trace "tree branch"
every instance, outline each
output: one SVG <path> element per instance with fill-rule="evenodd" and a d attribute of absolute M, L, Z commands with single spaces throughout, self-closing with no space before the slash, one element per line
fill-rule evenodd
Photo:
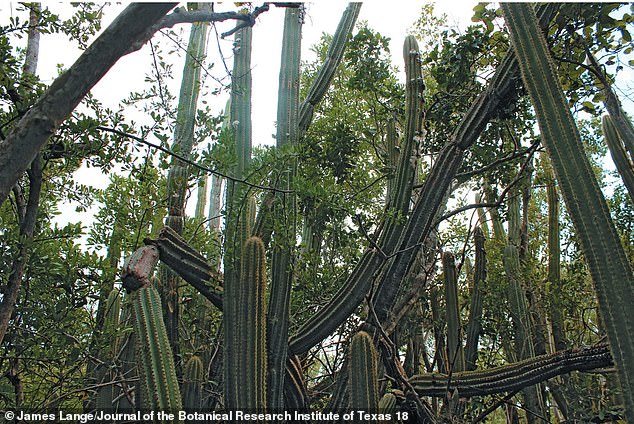
<path fill-rule="evenodd" d="M 461 183 L 466 181 L 472 177 L 483 173 L 489 170 L 493 169 L 499 165 L 525 155 L 527 154 L 531 154 L 531 151 L 535 149 L 535 146 L 540 144 L 540 141 L 536 141 L 535 143 L 524 150 L 516 152 L 511 153 L 488 164 L 478 169 L 466 172 L 458 173 L 455 178 Z"/>
<path fill-rule="evenodd" d="M 166 16 L 148 31 L 156 32 L 161 29 L 168 28 L 180 23 L 213 22 L 222 22 L 228 20 L 234 20 L 239 22 L 232 30 L 222 33 L 220 37 L 224 38 L 234 33 L 240 29 L 249 26 L 253 26 L 257 18 L 260 14 L 269 10 L 269 3 L 265 3 L 261 6 L 255 8 L 251 13 L 243 13 L 235 11 L 225 12 L 217 12 L 201 10 L 197 10 L 189 11 L 180 7 L 174 10 L 174 12 Z"/>
<path fill-rule="evenodd" d="M 0 140 L 0 205 L 5 201 L 9 193 L 20 177 L 33 161 L 38 153 L 58 127 L 70 114 L 90 90 L 123 55 L 130 52 L 130 46 L 134 45 L 139 47 L 149 40 L 154 33 L 146 31 L 164 16 L 176 3 L 131 3 L 82 54 L 68 70 L 54 81 L 43 95 L 12 129 L 5 140 Z"/>

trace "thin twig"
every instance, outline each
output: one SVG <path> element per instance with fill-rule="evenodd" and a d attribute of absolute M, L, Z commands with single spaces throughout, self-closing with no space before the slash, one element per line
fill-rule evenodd
<path fill-rule="evenodd" d="M 526 160 L 522 165 L 517 175 L 514 179 L 503 191 L 495 202 L 479 203 L 464 206 L 456 209 L 440 217 L 434 222 L 434 226 L 438 225 L 440 222 L 460 213 L 471 209 L 488 207 L 489 208 L 494 208 L 498 207 L 503 203 L 504 199 L 509 191 L 514 186 L 523 178 L 523 174 L 534 154 L 539 143 L 534 143 L 529 150 L 532 150 Z"/>
<path fill-rule="evenodd" d="M 240 183 L 250 187 L 266 191 L 271 191 L 280 193 L 291 194 L 295 192 L 292 190 L 285 190 L 272 187 L 268 187 L 252 183 L 245 180 L 232 177 L 215 169 L 209 168 L 190 160 L 185 157 L 155 143 L 148 141 L 144 138 L 112 128 L 100 126 L 96 126 L 95 129 L 108 132 L 132 139 L 136 141 L 156 149 L 169 155 L 185 163 L 205 172 L 223 177 L 236 183 Z"/>

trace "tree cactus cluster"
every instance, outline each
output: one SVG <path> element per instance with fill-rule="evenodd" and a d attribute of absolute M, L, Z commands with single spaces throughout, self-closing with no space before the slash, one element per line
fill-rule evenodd
<path fill-rule="evenodd" d="M 539 384 L 567 372 L 615 365 L 624 393 L 634 394 L 633 293 L 632 272 L 582 147 L 540 30 L 556 11 L 556 5 L 533 6 L 525 4 L 503 4 L 504 15 L 511 34 L 512 46 L 498 67 L 489 87 L 476 99 L 438 155 L 423 183 L 416 188 L 420 145 L 424 140 L 424 87 L 419 47 L 414 36 L 407 36 L 403 48 L 406 80 L 403 137 L 399 139 L 394 121 L 387 124 L 386 159 L 392 177 L 386 185 L 385 218 L 378 223 L 365 251 L 336 293 L 299 326 L 293 327 L 290 304 L 297 262 L 302 258 L 295 246 L 298 236 L 293 221 L 298 205 L 292 189 L 296 172 L 295 156 L 280 162 L 271 178 L 272 193 L 255 198 L 247 181 L 251 158 L 251 26 L 234 33 L 234 59 L 229 128 L 237 160 L 227 188 L 222 269 L 210 263 L 186 242 L 176 227 L 168 224 L 154 240 L 148 239 L 125 265 L 123 279 L 134 314 L 141 408 L 194 411 L 206 405 L 202 390 L 211 378 L 209 360 L 221 371 L 216 374 L 223 409 L 265 413 L 288 410 L 309 411 L 310 405 L 302 362 L 315 346 L 329 338 L 353 315 L 359 324 L 349 337 L 345 365 L 337 376 L 327 410 L 341 408 L 390 414 L 405 411 L 420 422 L 436 422 L 425 399 L 442 398 L 445 410 L 462 398 L 523 391 L 526 407 L 547 415 Z M 430 302 L 443 353 L 435 357 L 441 373 L 423 373 L 418 363 L 412 366 L 415 375 L 407 375 L 392 340 L 399 336 L 393 321 L 405 307 L 402 297 L 412 287 L 429 292 L 424 282 L 414 282 L 421 274 L 421 246 L 432 237 L 438 215 L 466 154 L 493 117 L 502 100 L 516 96 L 515 86 L 521 78 L 531 97 L 548 154 L 591 271 L 610 344 L 571 349 L 537 355 L 520 254 L 520 205 L 521 191 L 517 187 L 508 194 L 508 238 L 498 216 L 493 216 L 493 238 L 502 245 L 500 251 L 505 270 L 508 311 L 516 331 L 514 364 L 478 370 L 478 346 L 481 335 L 487 272 L 485 210 L 479 210 L 480 226 L 475 231 L 475 257 L 470 301 L 462 305 L 455 256 L 447 251 L 442 256 L 444 290 L 433 288 Z M 292 152 L 311 124 L 315 108 L 327 92 L 359 12 L 360 3 L 351 3 L 342 17 L 323 64 L 303 103 L 299 103 L 300 49 L 303 6 L 286 4 L 278 105 L 277 150 Z M 173 347 L 179 344 L 166 333 L 163 311 L 175 302 L 164 296 L 163 306 L 153 282 L 153 266 L 158 259 L 222 312 L 223 332 L 214 361 L 195 354 L 185 362 L 181 373 L 175 365 Z M 120 300 L 115 292 L 109 297 L 104 329 L 120 325 Z M 549 242 L 549 281 L 558 284 L 559 239 Z M 619 134 L 607 116 L 604 120 L 605 137 L 618 141 Z M 634 402 L 625 395 L 627 418 L 634 422 Z M 548 193 L 549 211 L 556 221 L 556 195 Z M 562 318 L 550 310 L 554 333 Z M 461 312 L 466 305 L 469 312 L 466 326 Z M 555 222 L 549 222 L 553 233 L 559 232 Z M 459 416 L 464 410 L 455 407 L 452 412 Z"/>

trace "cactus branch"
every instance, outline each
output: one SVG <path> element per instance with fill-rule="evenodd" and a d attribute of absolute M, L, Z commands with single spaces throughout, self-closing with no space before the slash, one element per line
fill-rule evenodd
<path fill-rule="evenodd" d="M 461 396 L 469 397 L 476 396 L 482 396 L 519 390 L 544 381 L 554 377 L 576 371 L 588 371 L 611 366 L 613 362 L 608 344 L 600 344 L 595 346 L 578 349 L 572 349 L 535 357 L 512 364 L 496 367 L 481 371 L 469 371 L 453 373 L 450 378 L 447 374 L 433 373 L 413 376 L 410 381 L 419 396 L 445 397 L 448 390 L 457 389 Z"/>
<path fill-rule="evenodd" d="M 321 100 L 325 94 L 331 82 L 339 63 L 343 58 L 346 42 L 354 26 L 360 10 L 362 3 L 359 2 L 355 3 L 349 3 L 341 18 L 328 50 L 326 59 L 319 71 L 308 92 L 307 96 L 301 105 L 299 113 L 299 128 L 301 132 L 306 131 L 312 120 L 314 108 Z"/>

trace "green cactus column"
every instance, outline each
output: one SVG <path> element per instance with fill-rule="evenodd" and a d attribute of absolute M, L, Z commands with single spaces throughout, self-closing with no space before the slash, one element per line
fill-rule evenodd
<path fill-rule="evenodd" d="M 237 325 L 239 312 L 240 278 L 240 263 L 242 248 L 248 236 L 244 231 L 248 228 L 246 208 L 246 187 L 234 181 L 227 181 L 225 238 L 224 243 L 224 304 L 223 325 L 231 331 L 224 331 L 225 405 L 232 410 L 237 408 L 239 385 L 236 372 L 239 366 L 238 359 L 240 352 L 234 330 Z M 232 137 L 237 162 L 231 175 L 237 179 L 244 178 L 251 161 L 252 135 L 251 112 L 251 88 L 252 84 L 251 67 L 252 27 L 244 27 L 234 34 L 234 59 L 232 75 L 230 114 L 230 126 L 226 134 Z"/>
<path fill-rule="evenodd" d="M 229 331 L 237 340 L 238 352 L 237 371 L 237 389 L 238 397 L 237 408 L 243 410 L 262 412 L 266 409 L 266 376 L 267 366 L 266 335 L 266 311 L 265 307 L 266 279 L 265 248 L 261 240 L 256 237 L 250 237 L 244 244 L 240 279 L 239 314 L 235 331 Z"/>
<path fill-rule="evenodd" d="M 302 133 L 306 131 L 312 121 L 315 106 L 320 102 L 326 93 L 338 66 L 343 57 L 345 49 L 346 42 L 356 22 L 362 3 L 356 2 L 354 3 L 349 3 L 342 16 L 336 30 L 331 43 L 328 49 L 326 58 L 310 88 L 306 97 L 301 105 L 299 113 L 299 128 Z"/>
<path fill-rule="evenodd" d="M 132 294 L 135 320 L 135 332 L 137 343 L 141 385 L 141 395 L 142 399 L 141 410 L 158 410 L 176 412 L 182 408 L 180 391 L 175 369 L 172 352 L 163 320 L 161 302 L 158 292 L 153 286 L 145 286 L 138 289 Z"/>
<path fill-rule="evenodd" d="M 202 393 L 204 377 L 204 367 L 201 358 L 197 356 L 192 356 L 185 364 L 183 368 L 183 383 L 182 388 L 183 406 L 185 411 L 192 412 L 200 410 L 203 404 L 202 401 Z"/>
<path fill-rule="evenodd" d="M 100 349 L 98 355 L 104 363 L 95 368 L 96 383 L 102 383 L 115 380 L 116 376 L 111 367 L 105 366 L 117 357 L 121 342 L 118 332 L 121 321 L 121 297 L 118 289 L 112 289 L 105 303 L 105 306 L 102 331 L 99 335 L 99 341 Z M 100 387 L 96 390 L 95 401 L 96 409 L 108 411 L 114 408 L 115 399 L 118 394 L 119 389 L 109 384 L 108 386 Z"/>
<path fill-rule="evenodd" d="M 471 301 L 469 311 L 469 318 L 466 331 L 465 353 L 466 371 L 471 371 L 476 369 L 476 365 L 478 354 L 477 350 L 480 334 L 482 330 L 482 309 L 483 301 L 482 286 L 485 282 L 486 278 L 486 265 L 485 234 L 481 228 L 477 227 L 474 232 L 475 248 L 475 258 L 473 282 L 473 286 L 471 292 Z"/>
<path fill-rule="evenodd" d="M 372 339 L 370 335 L 364 331 L 360 331 L 352 337 L 349 352 L 349 361 L 348 377 L 350 393 L 350 406 L 352 411 L 376 411 L 378 406 L 378 382 L 377 353 Z"/>
<path fill-rule="evenodd" d="M 294 194 L 276 193 L 274 212 L 273 252 L 271 270 L 271 288 L 267 322 L 267 329 L 269 358 L 268 407 L 274 410 L 282 410 L 284 406 L 284 380 L 287 357 L 288 339 L 288 323 L 291 289 L 293 277 L 292 262 L 296 236 L 294 230 L 295 226 L 296 202 Z M 304 10 L 300 3 L 294 7 L 287 7 L 285 13 L 284 28 L 279 76 L 276 148 L 282 152 L 290 152 L 297 143 L 299 131 L 298 122 L 301 45 L 301 33 Z M 296 167 L 293 155 L 284 155 L 287 159 L 280 161 L 277 167 L 277 187 L 286 190 L 290 190 Z"/>
<path fill-rule="evenodd" d="M 464 371 L 465 367 L 464 362 L 464 350 L 462 344 L 460 319 L 459 316 L 459 308 L 457 279 L 454 255 L 449 252 L 444 252 L 442 258 L 443 269 L 447 328 L 447 356 L 449 363 L 449 367 L 452 372 L 457 372 Z"/>
<path fill-rule="evenodd" d="M 634 201 L 634 172 L 632 164 L 629 159 L 622 142 L 622 138 L 611 116 L 605 115 L 602 119 L 602 126 L 604 137 L 614 163 L 625 185 L 631 200 Z"/>
<path fill-rule="evenodd" d="M 598 299 L 599 311 L 605 323 L 614 360 L 624 395 L 627 421 L 634 422 L 634 315 L 631 310 L 634 303 L 634 279 L 631 268 L 609 213 L 607 205 L 584 151 L 580 137 L 557 77 L 554 65 L 542 33 L 538 27 L 532 5 L 519 3 L 504 3 L 502 6 L 525 85 L 535 109 L 544 144 L 548 150 L 559 185 L 589 267 Z"/>
<path fill-rule="evenodd" d="M 197 103 L 200 91 L 202 64 L 205 58 L 208 23 L 192 23 L 180 90 L 175 126 L 172 150 L 178 150 L 179 154 L 186 157 L 190 155 L 194 145 L 194 132 Z M 178 234 L 182 234 L 184 222 L 187 187 L 190 174 L 188 165 L 173 157 L 167 180 L 167 199 L 168 215 L 165 221 L 165 225 L 175 230 Z M 166 266 L 160 266 L 161 295 L 165 305 L 164 317 L 171 345 L 176 357 L 179 353 L 179 342 L 178 331 L 180 307 L 179 292 L 178 287 L 181 281 L 176 274 Z M 211 4 L 205 3 L 202 7 L 208 9 Z"/>
<path fill-rule="evenodd" d="M 503 253 L 503 263 L 508 285 L 507 289 L 510 313 L 515 331 L 515 351 L 519 360 L 529 359 L 535 356 L 535 347 L 533 341 L 534 330 L 527 299 L 524 279 L 521 269 L 519 250 L 521 241 L 520 191 L 517 187 L 509 193 L 508 204 L 508 241 Z M 540 421 L 540 417 L 546 417 L 547 413 L 545 409 L 540 387 L 536 386 L 523 389 L 524 405 L 527 410 L 527 422 L 532 424 Z"/>
<path fill-rule="evenodd" d="M 401 150 L 394 184 L 395 190 L 391 192 L 388 207 L 402 217 L 408 216 L 409 211 L 417 161 L 416 153 L 422 140 L 423 130 L 423 97 L 424 87 L 419 47 L 414 36 L 407 36 L 403 45 L 403 58 L 405 63 L 406 83 L 406 125 L 404 138 L 401 144 Z M 386 318 L 394 300 L 400 281 L 391 280 L 386 273 L 373 299 L 379 322 L 383 322 Z M 385 252 L 391 252 L 395 250 L 404 225 L 393 221 L 386 225 L 380 238 L 379 244 Z"/>
<path fill-rule="evenodd" d="M 542 155 L 541 161 L 546 187 L 548 210 L 548 274 L 549 310 L 555 352 L 567 349 L 565 334 L 564 320 L 561 309 L 562 289 L 563 289 L 560 274 L 560 261 L 561 257 L 560 238 L 560 230 L 559 221 L 560 217 L 559 206 L 559 196 L 550 160 L 547 155 Z"/>

